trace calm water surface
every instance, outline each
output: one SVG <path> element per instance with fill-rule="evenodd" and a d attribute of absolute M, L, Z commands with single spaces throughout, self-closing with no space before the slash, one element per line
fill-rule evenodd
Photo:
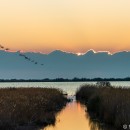
<path fill-rule="evenodd" d="M 16 82 L 12 83 L 0 83 L 0 88 L 11 87 L 47 87 L 47 88 L 51 87 L 55 88 L 59 88 L 66 92 L 70 95 L 74 95 L 77 89 L 82 85 L 87 83 L 88 84 L 94 84 L 97 82 Z M 118 87 L 119 86 L 123 86 L 128 87 L 130 86 L 130 82 L 126 82 L 125 80 L 125 82 L 121 81 L 122 82 L 111 82 L 111 84 Z"/>
<path fill-rule="evenodd" d="M 86 107 L 82 105 L 81 104 L 76 102 L 73 95 L 74 95 L 77 89 L 82 85 L 87 83 L 88 84 L 94 84 L 97 82 L 29 82 L 20 82 L 16 83 L 0 83 L 0 88 L 13 87 L 45 87 L 49 88 L 51 87 L 55 88 L 59 88 L 66 92 L 70 95 L 72 95 L 73 101 L 73 102 L 67 104 L 67 105 L 62 111 L 57 114 L 55 126 L 49 126 L 44 129 L 46 130 L 112 130 L 112 128 L 103 128 L 97 123 L 95 123 L 91 121 L 88 113 L 86 112 L 85 111 Z M 130 82 L 111 82 L 111 84 L 117 87 L 119 86 L 126 87 L 130 87 Z"/>
<path fill-rule="evenodd" d="M 64 109 L 57 115 L 57 119 L 56 124 L 55 126 L 49 126 L 46 128 L 44 129 L 47 130 L 91 130 L 90 120 L 88 119 L 87 119 L 86 115 L 85 108 L 83 105 L 82 107 L 80 103 L 76 103 L 75 101 L 73 102 L 68 104 L 65 109 Z"/>
<path fill-rule="evenodd" d="M 88 113 L 86 112 L 85 111 L 86 107 L 83 105 L 82 105 L 78 102 L 76 102 L 75 99 L 72 103 L 68 103 L 66 107 L 59 113 L 57 115 L 56 122 L 54 126 L 52 125 L 48 126 L 43 130 L 115 130 L 111 128 L 106 128 L 106 127 L 96 122 L 91 121 L 91 120 Z"/>

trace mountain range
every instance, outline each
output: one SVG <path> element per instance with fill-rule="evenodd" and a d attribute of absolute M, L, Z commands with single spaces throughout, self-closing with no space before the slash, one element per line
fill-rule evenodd
<path fill-rule="evenodd" d="M 130 52 L 125 51 L 119 52 L 112 54 L 107 53 L 109 52 L 98 52 L 96 53 L 92 50 L 89 51 L 82 55 L 72 54 L 74 53 L 69 53 L 58 50 L 52 52 L 48 54 L 46 54 L 30 52 L 22 53 L 24 54 L 32 59 L 33 59 L 39 63 L 41 63 L 39 64 L 34 64 L 28 61 L 24 58 L 19 56 L 19 52 L 11 52 L 0 50 L 0 79 L 38 79 L 51 78 L 49 79 L 58 78 L 68 78 L 70 79 L 75 77 L 82 78 L 94 78 L 98 77 L 105 78 L 119 78 L 130 77 Z M 42 64 L 43 62 L 43 66 L 39 65 Z"/>

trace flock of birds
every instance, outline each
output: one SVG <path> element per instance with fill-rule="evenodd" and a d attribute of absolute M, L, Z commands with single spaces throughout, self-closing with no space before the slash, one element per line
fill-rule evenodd
<path fill-rule="evenodd" d="M 17 52 L 19 52 L 19 56 L 24 58 L 26 60 L 35 64 L 35 65 L 39 65 L 38 64 L 42 66 L 45 64 L 43 64 L 38 62 L 29 57 L 20 51 Z M 5 51 L 9 51 L 10 49 L 5 47 L 1 45 L 0 44 L 0 48 Z"/>

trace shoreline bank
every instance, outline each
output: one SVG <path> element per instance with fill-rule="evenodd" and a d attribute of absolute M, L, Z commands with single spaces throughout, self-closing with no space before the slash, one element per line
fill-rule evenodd
<path fill-rule="evenodd" d="M 65 106 L 68 101 L 67 97 L 65 96 L 61 90 L 52 88 L 3 88 L 1 89 L 0 90 L 0 129 L 3 130 L 15 130 L 13 129 L 20 130 L 24 129 L 31 130 L 35 130 L 40 128 L 44 128 L 46 126 L 50 124 L 54 124 L 57 112 L 58 112 Z"/>
<path fill-rule="evenodd" d="M 87 109 L 87 112 L 91 115 L 89 116 L 93 115 L 100 121 L 113 127 L 119 129 L 123 129 L 123 125 L 126 124 L 127 126 L 129 125 L 130 117 L 130 89 L 128 88 L 117 88 L 110 86 L 103 86 L 105 87 L 94 85 L 89 85 L 87 84 L 82 86 L 78 89 L 76 93 L 76 99 L 86 105 Z"/>

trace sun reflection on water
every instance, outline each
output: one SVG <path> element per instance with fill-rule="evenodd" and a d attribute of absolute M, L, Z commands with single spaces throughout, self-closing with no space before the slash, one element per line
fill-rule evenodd
<path fill-rule="evenodd" d="M 89 122 L 91 122 L 89 116 L 86 116 L 85 107 L 78 102 L 74 101 L 75 102 L 72 102 L 68 104 L 67 104 L 66 108 L 61 111 L 57 116 L 57 120 L 55 126 L 49 126 L 44 129 L 47 130 L 82 130 L 80 129 L 85 130 L 99 130 L 97 126 L 95 125 L 94 127 L 92 123 Z"/>

